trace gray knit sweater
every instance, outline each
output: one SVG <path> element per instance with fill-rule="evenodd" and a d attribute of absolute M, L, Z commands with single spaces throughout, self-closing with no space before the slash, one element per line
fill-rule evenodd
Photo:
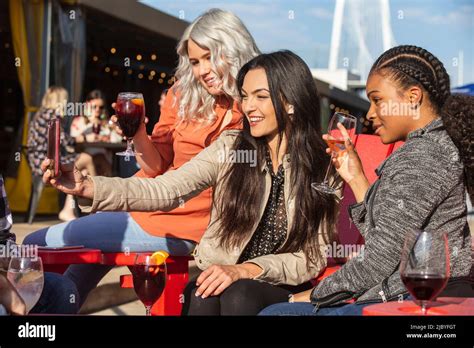
<path fill-rule="evenodd" d="M 445 130 L 441 119 L 436 119 L 423 128 L 410 133 L 405 144 L 398 149 L 375 170 L 379 178 L 369 189 L 363 202 L 350 206 L 351 218 L 365 239 L 365 247 L 363 257 L 350 259 L 340 270 L 323 280 L 313 291 L 311 295 L 312 303 L 318 306 L 326 306 L 340 303 L 349 298 L 355 297 L 359 303 L 394 299 L 407 292 L 401 280 L 398 269 L 405 237 L 408 231 L 419 229 L 447 232 L 450 252 L 451 278 L 468 276 L 471 266 L 471 239 L 466 217 L 467 213 L 463 169 L 457 149 Z"/>

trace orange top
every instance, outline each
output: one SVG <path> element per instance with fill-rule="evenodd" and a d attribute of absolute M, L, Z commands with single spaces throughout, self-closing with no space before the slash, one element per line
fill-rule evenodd
<path fill-rule="evenodd" d="M 232 106 L 225 98 L 218 98 L 215 105 L 216 120 L 210 124 L 203 124 L 192 121 L 179 123 L 178 111 L 179 107 L 179 100 L 173 106 L 174 94 L 171 88 L 163 104 L 159 121 L 155 126 L 150 138 L 157 148 L 166 164 L 163 172 L 176 169 L 190 160 L 216 139 L 222 131 L 230 129 L 242 129 L 242 115 L 238 103 L 234 101 Z M 168 212 L 159 211 L 153 212 L 130 212 L 131 216 L 148 233 L 156 236 L 186 239 L 199 242 L 209 223 L 212 199 L 212 188 L 202 192 L 197 196 L 189 200 L 182 206 Z M 134 175 L 140 177 L 149 177 L 141 170 Z M 229 110 L 231 112 L 225 120 L 225 117 Z M 223 125 L 224 119 L 227 124 Z"/>

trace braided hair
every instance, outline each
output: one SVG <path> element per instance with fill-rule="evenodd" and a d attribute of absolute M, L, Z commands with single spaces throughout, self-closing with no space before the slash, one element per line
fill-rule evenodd
<path fill-rule="evenodd" d="M 412 45 L 401 45 L 388 50 L 381 55 L 372 66 L 369 74 L 378 73 L 384 76 L 388 76 L 404 90 L 412 86 L 417 86 L 425 90 L 431 105 L 436 114 L 440 116 L 449 135 L 458 149 L 464 166 L 465 180 L 468 192 L 472 202 L 474 201 L 474 97 L 460 94 L 450 94 L 450 78 L 442 62 L 430 52 L 420 47 Z"/>

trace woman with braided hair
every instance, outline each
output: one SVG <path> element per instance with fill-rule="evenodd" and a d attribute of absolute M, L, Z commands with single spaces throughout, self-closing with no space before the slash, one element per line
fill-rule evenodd
<path fill-rule="evenodd" d="M 474 157 L 473 138 L 474 130 L 473 97 L 450 94 L 450 78 L 443 65 L 433 54 L 422 48 L 409 45 L 402 45 L 388 50 L 377 59 L 369 74 L 365 91 L 371 103 L 367 116 L 372 122 L 376 133 L 384 144 L 406 141 L 404 145 L 399 148 L 376 169 L 379 179 L 370 187 L 363 170 L 360 160 L 343 126 L 339 126 L 346 138 L 345 144 L 347 151 L 341 156 L 333 160 L 339 174 L 354 192 L 357 202 L 349 208 L 352 219 L 365 239 L 365 248 L 362 257 L 352 258 L 336 272 L 323 280 L 311 290 L 295 294 L 288 303 L 275 304 L 263 310 L 260 315 L 360 315 L 364 306 L 372 303 L 404 298 L 408 295 L 400 278 L 399 267 L 404 240 L 408 232 L 421 229 L 435 233 L 442 231 L 447 233 L 450 252 L 451 274 L 445 293 L 474 296 L 463 292 L 472 288 L 464 282 L 454 281 L 468 276 L 471 268 L 471 237 L 467 222 L 466 189 L 473 201 L 474 191 Z M 347 304 L 348 299 L 355 299 L 355 303 Z"/>

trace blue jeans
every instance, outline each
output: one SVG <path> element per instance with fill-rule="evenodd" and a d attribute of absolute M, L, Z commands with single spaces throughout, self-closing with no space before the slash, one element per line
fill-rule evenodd
<path fill-rule="evenodd" d="M 30 313 L 64 314 L 76 314 L 80 308 L 79 306 L 80 300 L 78 292 L 74 282 L 62 275 L 55 273 L 44 272 L 44 287 L 41 296 L 35 306 L 31 309 Z"/>
<path fill-rule="evenodd" d="M 22 244 L 31 244 L 52 246 L 83 245 L 87 248 L 95 248 L 107 252 L 135 252 L 161 250 L 168 251 L 171 255 L 180 256 L 190 255 L 196 244 L 192 241 L 169 237 L 158 237 L 151 235 L 142 229 L 127 212 L 101 212 L 39 230 L 28 235 Z M 70 265 L 64 275 L 75 283 L 80 296 L 80 306 L 84 302 L 88 294 L 113 267 L 103 265 L 86 264 L 82 265 Z"/>
<path fill-rule="evenodd" d="M 315 311 L 315 306 L 308 302 L 300 302 L 290 303 L 286 302 L 272 305 L 267 307 L 257 315 L 272 316 L 338 316 L 347 315 L 358 316 L 362 315 L 362 309 L 366 306 L 370 305 L 373 303 L 365 304 L 346 304 L 335 307 L 319 308 L 319 310 Z"/>

